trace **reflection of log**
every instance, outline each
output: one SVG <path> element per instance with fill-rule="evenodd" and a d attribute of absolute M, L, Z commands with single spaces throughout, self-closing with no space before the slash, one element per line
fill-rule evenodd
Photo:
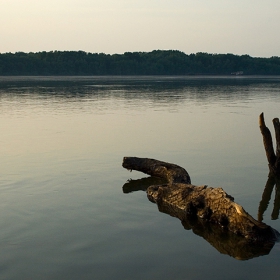
<path fill-rule="evenodd" d="M 148 187 L 152 185 L 156 185 L 165 184 L 166 182 L 167 181 L 163 179 L 158 177 L 147 177 L 149 178 L 144 178 L 136 180 L 131 180 L 133 179 L 128 180 L 123 186 L 123 193 L 129 193 L 141 190 L 144 191 L 146 191 Z"/>
<path fill-rule="evenodd" d="M 267 208 L 269 204 L 270 198 L 271 200 L 271 195 L 274 188 L 275 182 L 275 177 L 273 176 L 269 176 L 264 190 L 263 192 L 262 199 L 259 205 L 258 214 L 258 220 L 261 221 L 263 220 L 263 215 Z"/>
<path fill-rule="evenodd" d="M 188 174 L 184 169 L 179 166 L 152 159 L 146 159 L 125 157 L 123 160 L 123 167 L 130 169 L 141 171 L 150 175 L 161 177 L 169 180 L 169 184 L 165 185 L 150 186 L 147 190 L 148 198 L 159 205 L 163 203 L 186 213 L 189 217 L 198 217 L 204 220 L 218 225 L 222 228 L 244 237 L 252 242 L 262 242 L 266 240 L 275 241 L 279 233 L 269 226 L 261 222 L 257 221 L 246 212 L 241 206 L 234 202 L 233 198 L 227 194 L 220 188 L 212 188 L 205 186 L 195 186 L 190 184 L 190 179 Z M 178 175 L 176 172 L 178 169 Z"/>
<path fill-rule="evenodd" d="M 270 174 L 267 181 L 265 188 L 263 192 L 262 199 L 259 205 L 258 216 L 258 220 L 261 221 L 263 220 L 263 215 L 267 208 L 270 201 L 272 192 L 275 185 L 275 194 L 274 205 L 273 210 L 271 216 L 272 220 L 274 220 L 278 219 L 279 215 L 280 205 L 280 178 Z"/>
<path fill-rule="evenodd" d="M 277 179 L 276 183 L 275 198 L 274 202 L 274 206 L 271 216 L 272 220 L 274 220 L 278 219 L 279 215 L 280 207 L 280 183 Z"/>

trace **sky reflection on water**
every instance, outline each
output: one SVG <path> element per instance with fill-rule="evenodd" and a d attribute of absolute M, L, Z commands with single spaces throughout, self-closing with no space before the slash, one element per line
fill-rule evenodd
<path fill-rule="evenodd" d="M 278 274 L 279 244 L 275 244 L 269 255 L 244 262 L 240 262 L 221 254 L 203 239 L 183 229 L 178 220 L 159 212 L 153 204 L 148 201 L 144 192 L 124 194 L 122 188 L 128 178 L 139 179 L 146 176 L 137 172 L 129 173 L 121 167 L 123 156 L 149 157 L 175 163 L 187 169 L 194 184 L 207 184 L 214 187 L 221 186 L 230 194 L 252 215 L 257 218 L 258 208 L 267 179 L 268 169 L 257 119 L 261 111 L 265 113 L 267 125 L 272 128 L 271 119 L 279 116 L 280 84 L 276 77 L 272 80 L 195 79 L 153 78 L 87 78 L 63 78 L 50 81 L 46 78 L 0 79 L 0 111 L 2 176 L 0 181 L 1 199 L 0 236 L 1 248 L 0 261 L 2 268 L 0 275 L 5 279 L 39 278 L 44 279 L 113 279 L 159 279 L 186 279 L 186 272 L 189 279 L 224 279 L 224 274 L 229 279 L 267 278 L 274 279 Z M 272 200 L 264 216 L 264 221 L 280 231 L 279 219 L 270 220 L 273 204 Z"/>

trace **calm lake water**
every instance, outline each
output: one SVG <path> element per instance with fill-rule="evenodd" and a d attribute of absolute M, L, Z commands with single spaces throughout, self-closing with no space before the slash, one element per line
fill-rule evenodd
<path fill-rule="evenodd" d="M 249 212 L 253 217 L 257 218 L 259 206 L 267 179 L 268 167 L 258 123 L 258 115 L 264 111 L 266 123 L 274 136 L 272 119 L 280 116 L 280 77 L 245 77 L 7 77 L 0 77 L 0 151 L 1 157 L 0 198 L 0 279 L 216 279 L 279 279 L 280 243 L 276 243 L 265 255 L 251 254 L 246 259 L 240 255 L 230 255 L 219 249 L 220 240 L 213 236 L 214 244 L 205 238 L 183 227 L 180 220 L 158 210 L 157 206 L 148 200 L 143 188 L 146 180 L 127 183 L 130 179 L 134 180 L 149 177 L 137 171 L 129 172 L 122 168 L 122 157 L 127 156 L 149 157 L 177 164 L 187 169 L 194 185 L 206 184 L 213 187 L 221 187 Z M 280 231 L 280 224 L 277 213 L 280 206 L 275 203 L 275 191 L 273 191 L 269 205 L 263 215 L 263 221 Z M 235 248 L 244 249 L 237 242 Z"/>

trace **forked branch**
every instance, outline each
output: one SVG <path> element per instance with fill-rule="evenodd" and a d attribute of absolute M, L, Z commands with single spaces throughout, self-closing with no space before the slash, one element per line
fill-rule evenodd
<path fill-rule="evenodd" d="M 273 119 L 273 123 L 275 131 L 276 145 L 276 153 L 275 153 L 273 145 L 272 137 L 269 129 L 265 124 L 264 118 L 264 114 L 262 112 L 259 118 L 259 123 L 261 134 L 262 132 L 264 146 L 269 166 L 270 171 L 270 175 L 276 176 L 280 177 L 280 125 L 279 120 L 280 119 L 276 118 Z"/>

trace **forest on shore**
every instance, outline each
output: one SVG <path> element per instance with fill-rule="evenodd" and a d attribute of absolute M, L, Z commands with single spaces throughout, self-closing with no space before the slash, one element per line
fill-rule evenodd
<path fill-rule="evenodd" d="M 27 53 L 22 52 L 10 53 L 0 53 L 0 76 L 17 75 L 228 75 L 236 73 L 247 75 L 280 75 L 280 57 L 275 56 L 267 58 L 252 57 L 248 55 L 223 54 L 197 53 L 188 55 L 180 51 L 172 50 L 155 50 L 151 52 L 128 52 L 121 54 L 88 53 L 83 51 L 58 51 Z"/>

